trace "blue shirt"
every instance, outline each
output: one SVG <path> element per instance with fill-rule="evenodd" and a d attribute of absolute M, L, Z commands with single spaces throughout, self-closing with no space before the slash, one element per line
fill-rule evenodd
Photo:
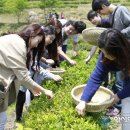
<path fill-rule="evenodd" d="M 110 62 L 109 64 L 102 63 L 102 59 L 103 53 L 101 52 L 99 56 L 98 61 L 96 67 L 93 72 L 91 76 L 90 77 L 81 97 L 81 101 L 82 100 L 86 102 L 90 102 L 93 96 L 100 86 L 103 81 L 105 77 L 108 73 L 110 71 L 119 71 L 118 67 L 117 66 L 114 62 Z M 117 92 L 118 97 L 121 99 L 125 98 L 130 96 L 130 77 L 128 77 L 124 79 L 123 82 L 123 88 L 122 90 Z"/>
<path fill-rule="evenodd" d="M 96 26 L 98 27 L 108 28 L 112 27 L 109 22 L 109 19 L 105 18 L 104 18 L 102 19 L 101 20 L 101 24 L 99 25 Z"/>

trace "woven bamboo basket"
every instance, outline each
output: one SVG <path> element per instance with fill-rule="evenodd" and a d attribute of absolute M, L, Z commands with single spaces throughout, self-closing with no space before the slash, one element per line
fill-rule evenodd
<path fill-rule="evenodd" d="M 112 92 L 112 91 L 104 87 L 100 86 L 100 87 L 95 94 L 92 99 L 90 103 L 87 103 L 86 107 L 86 111 L 89 112 L 98 112 L 103 111 L 112 105 L 112 104 L 114 100 L 115 99 L 111 97 L 115 94 Z M 77 105 L 80 101 L 80 98 L 86 85 L 87 84 L 82 84 L 84 85 L 80 85 L 73 88 L 71 92 L 71 95 L 74 100 L 74 101 Z"/>
<path fill-rule="evenodd" d="M 98 41 L 100 36 L 102 32 L 106 30 L 106 28 L 94 27 L 90 27 L 92 28 L 88 28 L 84 30 L 83 29 L 82 35 L 84 40 L 90 44 L 96 46 L 98 46 Z"/>
<path fill-rule="evenodd" d="M 65 71 L 63 68 L 48 68 L 49 71 L 54 74 L 58 75 L 63 76 L 63 75 Z"/>

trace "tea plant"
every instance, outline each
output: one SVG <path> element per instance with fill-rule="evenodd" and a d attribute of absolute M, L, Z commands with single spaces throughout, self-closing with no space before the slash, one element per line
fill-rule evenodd
<path fill-rule="evenodd" d="M 101 129 L 99 125 L 98 121 L 102 113 L 87 113 L 85 117 L 82 117 L 77 114 L 75 110 L 75 105 L 73 100 L 71 96 L 71 89 L 77 85 L 85 84 L 87 81 L 89 77 L 95 66 L 97 57 L 93 58 L 91 62 L 86 65 L 83 62 L 86 57 L 86 53 L 87 52 L 83 51 L 78 54 L 80 55 L 75 58 L 76 62 L 77 60 L 77 65 L 72 67 L 65 62 L 62 63 L 60 67 L 65 68 L 66 71 L 63 77 L 63 81 L 56 83 L 53 81 L 49 81 L 43 82 L 43 86 L 52 90 L 55 92 L 55 96 L 53 100 L 49 100 L 43 95 L 33 100 L 28 112 L 24 114 L 24 121 L 25 119 L 24 125 L 25 127 L 29 127 L 33 129 L 34 130 L 99 130 Z"/>

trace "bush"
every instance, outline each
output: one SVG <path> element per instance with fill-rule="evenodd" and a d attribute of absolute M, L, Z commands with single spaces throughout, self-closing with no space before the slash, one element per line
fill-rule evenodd
<path fill-rule="evenodd" d="M 66 71 L 63 77 L 63 81 L 57 83 L 53 81 L 47 81 L 43 82 L 44 87 L 54 91 L 55 95 L 54 99 L 50 101 L 43 95 L 34 100 L 33 100 L 28 112 L 24 114 L 24 129 L 25 127 L 29 127 L 35 130 L 101 130 L 100 123 L 99 125 L 99 120 L 104 113 L 105 112 L 95 113 L 89 113 L 84 117 L 79 116 L 75 110 L 75 105 L 73 100 L 71 96 L 71 92 L 72 88 L 78 85 L 85 84 L 89 78 L 92 72 L 95 67 L 98 55 L 98 53 L 97 52 L 95 56 L 87 65 L 83 63 L 83 62 L 86 57 L 86 51 L 82 50 L 81 49 L 78 56 L 74 58 L 77 61 L 77 65 L 72 67 L 73 66 L 68 65 L 65 61 L 61 63 L 61 68 L 65 68 Z M 108 130 L 114 129 L 117 125 L 116 121 L 112 120 Z"/>
<path fill-rule="evenodd" d="M 88 79 L 95 66 L 96 59 L 97 57 L 92 60 L 88 65 L 83 64 L 83 61 L 86 57 L 86 52 L 80 52 L 79 56 L 78 56 L 74 59 L 77 61 L 77 65 L 73 67 L 69 66 L 66 62 L 64 62 L 60 65 L 66 69 L 66 71 L 63 77 L 63 81 L 56 83 L 53 81 L 47 81 L 43 83 L 45 88 L 51 89 L 55 92 L 55 96 L 53 100 L 49 101 L 44 95 L 34 100 L 31 105 L 29 109 L 28 113 L 25 113 L 24 118 L 25 122 L 24 126 L 30 127 L 34 130 L 71 130 L 69 129 L 78 130 L 100 130 L 100 127 L 98 123 L 98 119 L 100 118 L 101 113 L 89 114 L 85 117 L 84 118 L 79 116 L 78 115 L 75 111 L 75 105 L 71 97 L 70 93 L 73 87 L 77 85 L 84 84 Z"/>

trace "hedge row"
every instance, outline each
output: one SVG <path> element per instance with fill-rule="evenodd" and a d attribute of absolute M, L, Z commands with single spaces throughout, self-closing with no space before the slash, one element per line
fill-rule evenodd
<path fill-rule="evenodd" d="M 32 103 L 29 109 L 28 113 L 25 113 L 24 118 L 24 127 L 29 127 L 33 129 L 34 130 L 101 130 L 101 128 L 99 122 L 98 122 L 101 117 L 103 113 L 87 113 L 86 117 L 81 117 L 76 113 L 75 108 L 76 105 L 74 103 L 70 93 L 73 87 L 81 84 L 85 84 L 87 81 L 89 77 L 95 66 L 97 57 L 93 58 L 91 62 L 86 65 L 83 62 L 86 57 L 86 51 L 80 51 L 79 55 L 74 59 L 77 61 L 77 65 L 72 67 L 73 66 L 69 66 L 65 61 L 61 65 L 62 68 L 65 68 L 66 71 L 63 77 L 63 81 L 56 83 L 52 81 L 47 81 L 43 83 L 45 88 L 51 89 L 55 92 L 55 96 L 53 100 L 51 101 L 47 99 L 44 95 L 32 101 Z M 113 126 L 110 126 L 110 130 L 111 128 Z"/>

